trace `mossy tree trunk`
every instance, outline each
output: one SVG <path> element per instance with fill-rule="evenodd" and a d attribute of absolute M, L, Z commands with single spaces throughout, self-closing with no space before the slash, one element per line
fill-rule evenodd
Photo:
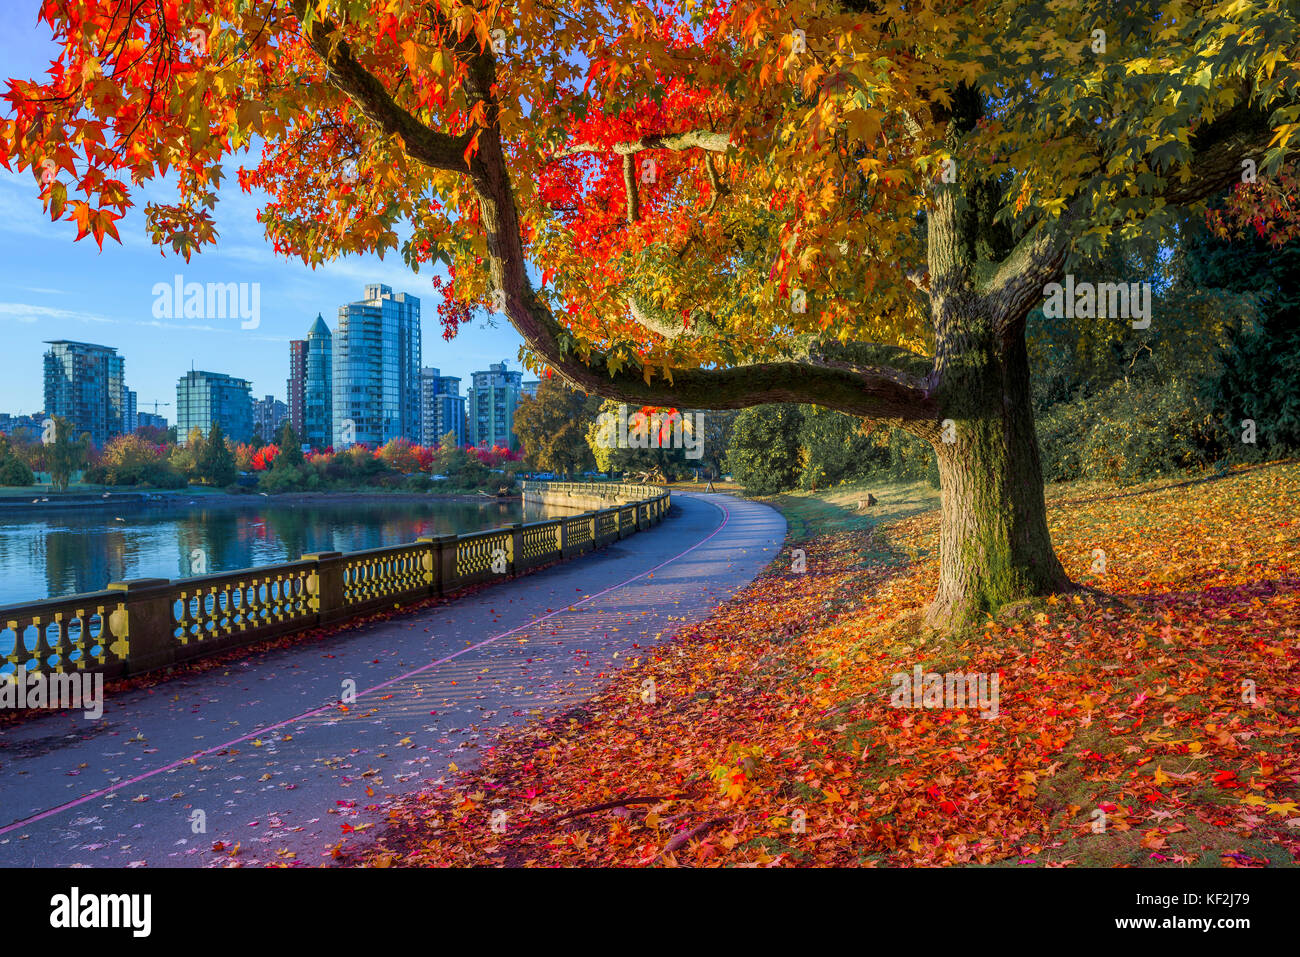
<path fill-rule="evenodd" d="M 1012 601 L 1069 589 L 1070 582 L 1053 548 L 1047 524 L 1041 464 L 1029 392 L 1029 368 L 1023 336 L 1010 350 L 1000 355 L 981 349 L 966 355 L 945 386 L 941 400 L 946 418 L 935 446 L 941 483 L 940 577 L 937 592 L 925 618 L 932 627 L 947 629 L 961 626 Z"/>

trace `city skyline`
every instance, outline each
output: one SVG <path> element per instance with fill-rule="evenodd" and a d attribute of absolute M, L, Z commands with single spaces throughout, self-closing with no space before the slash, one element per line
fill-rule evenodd
<path fill-rule="evenodd" d="M 205 435 L 214 421 L 232 441 L 273 442 L 282 422 L 289 421 L 305 446 L 321 450 L 359 444 L 376 448 L 397 437 L 421 445 L 435 445 L 450 431 L 461 445 L 514 446 L 513 417 L 522 396 L 535 397 L 539 380 L 524 381 L 520 370 L 508 370 L 505 360 L 473 373 L 466 393 L 460 393 L 460 377 L 442 375 L 440 368 L 423 365 L 419 331 L 420 299 L 377 282 L 365 286 L 363 299 L 340 306 L 338 328 L 332 331 L 319 313 L 303 339 L 289 341 L 285 401 L 255 388 L 255 383 L 221 370 L 192 368 L 177 379 L 175 403 L 158 403 L 173 408 L 176 418 L 137 410 L 137 395 L 126 383 L 126 357 L 109 344 L 47 339 L 42 359 L 46 404 L 36 413 L 3 413 L 6 431 L 16 427 L 40 429 L 43 417 L 62 416 L 100 448 L 117 435 L 130 434 L 143 425 L 173 427 L 180 445 L 196 427 Z M 340 354 L 331 348 L 337 332 L 343 346 Z"/>

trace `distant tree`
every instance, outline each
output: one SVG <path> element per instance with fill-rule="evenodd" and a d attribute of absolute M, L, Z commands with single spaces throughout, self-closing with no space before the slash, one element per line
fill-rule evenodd
<path fill-rule="evenodd" d="M 115 436 L 105 447 L 101 456 L 101 463 L 109 468 L 129 468 L 134 466 L 158 461 L 162 456 L 161 450 L 155 445 L 139 434 Z"/>
<path fill-rule="evenodd" d="M 633 475 L 657 471 L 670 480 L 692 475 L 697 467 L 707 467 L 710 413 L 704 413 L 705 430 L 700 447 L 705 454 L 704 458 L 688 458 L 684 440 L 687 428 L 694 429 L 694 412 L 686 412 L 682 420 L 683 444 L 677 447 L 673 434 L 677 427 L 669 417 L 673 410 L 632 406 L 613 400 L 605 400 L 600 407 L 600 415 L 587 426 L 586 440 L 593 454 L 597 469 L 603 472 L 619 471 Z M 626 421 L 627 442 L 625 446 L 617 424 L 621 418 Z M 649 436 L 656 434 L 659 447 L 648 447 Z M 730 431 L 725 429 L 713 433 L 715 440 Z M 721 469 L 720 452 L 714 459 L 714 465 Z M 642 448 L 637 440 L 639 434 L 647 446 Z"/>
<path fill-rule="evenodd" d="M 514 431 L 522 446 L 526 463 L 532 468 L 568 474 L 590 469 L 596 464 L 585 437 L 590 424 L 596 420 L 602 401 L 599 396 L 589 396 L 568 387 L 558 378 L 544 378 L 538 387 L 536 397 L 524 396 L 515 412 Z"/>
<path fill-rule="evenodd" d="M 442 438 L 432 461 L 431 466 L 435 473 L 445 475 L 453 486 L 463 488 L 477 488 L 484 484 L 489 477 L 489 470 L 480 458 L 458 444 L 454 433 L 449 431 Z"/>
<path fill-rule="evenodd" d="M 91 445 L 89 433 L 84 433 L 74 438 L 75 427 L 63 416 L 54 416 L 50 441 L 46 443 L 45 454 L 45 462 L 53 483 L 59 490 L 66 490 L 74 473 L 88 465 Z"/>
<path fill-rule="evenodd" d="M 189 480 L 199 480 L 197 465 L 199 455 L 204 445 L 202 433 L 196 427 L 189 432 L 184 446 L 176 445 L 172 447 L 167 460 L 178 472 Z"/>
<path fill-rule="evenodd" d="M 799 437 L 804 417 L 798 406 L 791 404 L 770 404 L 745 409 L 737 416 L 728 457 L 728 465 L 735 479 L 750 491 L 760 494 L 770 494 L 796 488 L 803 465 Z"/>
<path fill-rule="evenodd" d="M 146 425 L 137 428 L 134 434 L 140 436 L 155 445 L 175 444 L 175 435 L 174 428 L 163 428 L 158 426 Z"/>
<path fill-rule="evenodd" d="M 138 432 L 128 435 L 117 436 L 106 445 L 97 467 L 100 481 L 110 485 L 123 486 L 147 485 L 162 488 L 176 488 L 185 486 L 185 478 L 167 459 L 166 448 L 156 444 Z"/>
<path fill-rule="evenodd" d="M 704 436 L 701 450 L 703 455 L 697 460 L 688 460 L 687 464 L 701 469 L 706 478 L 717 478 L 726 470 L 726 457 L 730 446 L 736 420 L 739 414 L 739 410 L 708 410 L 703 413 L 704 417 Z"/>
<path fill-rule="evenodd" d="M 237 476 L 235 456 L 227 444 L 219 423 L 214 422 L 196 458 L 196 466 L 199 476 L 205 483 L 218 487 L 224 487 L 233 484 Z"/>
<path fill-rule="evenodd" d="M 874 443 L 861 418 L 811 405 L 801 406 L 802 423 L 799 433 L 799 441 L 803 454 L 799 482 L 802 487 L 812 489 L 822 488 L 865 475 L 873 467 L 887 465 L 888 457 Z"/>
<path fill-rule="evenodd" d="M 1277 248 L 1258 235 L 1243 236 L 1229 242 L 1211 236 L 1202 228 L 1193 233 L 1187 244 L 1188 277 L 1193 288 L 1222 289 L 1251 296 L 1254 304 L 1252 320 L 1232 332 L 1228 348 L 1223 352 L 1221 370 L 1205 391 L 1217 419 L 1224 424 L 1229 446 L 1240 452 L 1243 418 L 1255 423 L 1257 448 L 1275 455 L 1300 449 L 1300 327 L 1295 318 L 1300 309 L 1300 241 L 1292 240 Z"/>
<path fill-rule="evenodd" d="M 34 484 L 35 479 L 31 468 L 18 456 L 8 435 L 0 432 L 0 486 L 26 486 Z"/>
<path fill-rule="evenodd" d="M 262 446 L 253 450 L 249 460 L 250 468 L 255 471 L 264 471 L 272 469 L 279 457 L 280 450 L 278 446 L 273 444 Z"/>
<path fill-rule="evenodd" d="M 29 486 L 35 483 L 35 477 L 30 467 L 16 455 L 10 454 L 0 460 L 0 486 L 17 487 Z"/>
<path fill-rule="evenodd" d="M 302 441 L 294 430 L 290 421 L 286 418 L 278 431 L 277 442 L 279 452 L 274 461 L 274 468 L 298 467 L 303 464 Z"/>
<path fill-rule="evenodd" d="M 415 452 L 415 447 L 407 438 L 397 437 L 384 444 L 377 452 L 377 457 L 390 468 L 402 473 L 412 473 L 420 470 L 420 461 Z"/>
<path fill-rule="evenodd" d="M 250 441 L 249 443 L 232 443 L 232 451 L 235 458 L 237 472 L 245 472 L 253 470 L 253 458 L 259 449 Z"/>

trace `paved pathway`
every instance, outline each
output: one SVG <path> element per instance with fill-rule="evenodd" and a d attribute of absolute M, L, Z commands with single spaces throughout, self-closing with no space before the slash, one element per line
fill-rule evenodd
<path fill-rule="evenodd" d="M 451 763 L 470 768 L 497 729 L 587 699 L 611 671 L 689 622 L 701 620 L 775 558 L 785 534 L 785 520 L 770 508 L 725 495 L 674 494 L 674 512 L 660 525 L 580 558 L 428 610 L 233 662 L 230 666 L 109 697 L 101 720 L 54 714 L 0 731 L 0 866 L 211 866 L 239 860 L 246 864 L 274 861 L 314 864 L 351 828 L 374 825 L 380 800 L 444 779 Z M 357 702 L 345 713 L 336 706 L 346 678 L 356 682 Z M 206 832 L 194 833 L 195 811 L 203 812 Z"/>

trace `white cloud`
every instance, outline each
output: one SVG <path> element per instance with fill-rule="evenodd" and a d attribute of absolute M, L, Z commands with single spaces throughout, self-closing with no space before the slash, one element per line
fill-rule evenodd
<path fill-rule="evenodd" d="M 113 324 L 120 321 L 93 313 L 22 303 L 0 302 L 0 319 L 11 319 L 26 323 L 34 323 L 44 319 Z"/>

